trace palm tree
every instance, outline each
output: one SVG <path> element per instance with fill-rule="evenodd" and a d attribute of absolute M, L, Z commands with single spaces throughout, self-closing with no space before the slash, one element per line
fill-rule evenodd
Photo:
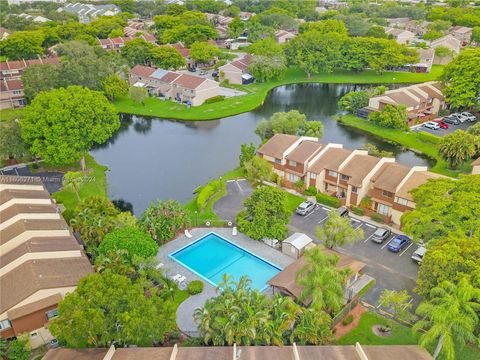
<path fill-rule="evenodd" d="M 341 217 L 336 211 L 332 211 L 324 225 L 324 227 L 320 226 L 317 226 L 316 233 L 317 238 L 328 248 L 332 249 L 332 248 L 357 241 L 363 238 L 363 230 L 359 228 L 354 230 L 351 226 L 349 218 Z"/>
<path fill-rule="evenodd" d="M 330 339 L 332 335 L 330 324 L 331 324 L 331 318 L 325 311 L 317 311 L 313 309 L 305 309 L 298 324 L 294 329 L 290 337 L 290 341 L 303 345 L 319 345 L 327 343 Z"/>
<path fill-rule="evenodd" d="M 466 342 L 477 340 L 474 334 L 475 327 L 479 322 L 478 312 L 480 311 L 480 289 L 474 288 L 467 278 L 462 278 L 457 285 L 448 281 L 442 282 L 439 286 L 432 289 L 429 295 L 429 299 L 421 303 L 415 312 L 422 318 L 412 327 L 416 331 L 423 330 L 427 331 L 420 338 L 419 344 L 423 347 L 427 347 L 435 343 L 437 343 L 433 356 L 436 359 L 442 351 L 447 360 L 455 359 L 455 344 L 460 344 L 464 346 Z"/>
<path fill-rule="evenodd" d="M 83 180 L 84 180 L 85 174 L 81 171 L 77 171 L 79 172 L 67 172 L 64 176 L 62 182 L 63 187 L 67 189 L 71 189 L 75 194 L 80 203 L 81 199 L 79 195 L 79 191 Z"/>
<path fill-rule="evenodd" d="M 322 252 L 321 248 L 316 247 L 304 253 L 306 264 L 297 274 L 297 283 L 303 287 L 299 300 L 303 302 L 311 299 L 312 307 L 318 311 L 328 310 L 335 312 L 341 308 L 343 297 L 343 285 L 349 270 L 340 270 L 336 268 L 338 257 L 328 255 Z"/>

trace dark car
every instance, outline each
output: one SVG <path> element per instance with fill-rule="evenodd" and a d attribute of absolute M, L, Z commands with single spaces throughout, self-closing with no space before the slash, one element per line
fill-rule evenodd
<path fill-rule="evenodd" d="M 403 235 L 397 235 L 388 245 L 388 250 L 397 253 L 399 252 L 406 247 L 411 243 L 411 239 L 407 236 Z"/>
<path fill-rule="evenodd" d="M 348 216 L 349 212 L 347 207 L 343 206 L 341 207 L 336 210 L 341 217 Z"/>
<path fill-rule="evenodd" d="M 315 209 L 315 203 L 314 203 L 310 201 L 306 201 L 304 202 L 303 202 L 297 207 L 296 212 L 298 214 L 304 216 L 308 214 Z"/>
<path fill-rule="evenodd" d="M 385 240 L 389 238 L 391 234 L 391 230 L 387 228 L 381 228 L 378 228 L 373 235 L 372 234 L 371 241 L 372 241 L 379 244 L 383 243 Z"/>
<path fill-rule="evenodd" d="M 443 118 L 443 122 L 448 123 L 446 124 L 451 124 L 456 125 L 460 124 L 460 120 L 455 117 L 451 116 L 447 116 Z"/>
<path fill-rule="evenodd" d="M 218 70 L 214 70 L 212 73 L 212 77 L 217 78 L 215 77 L 219 77 L 219 71 Z"/>

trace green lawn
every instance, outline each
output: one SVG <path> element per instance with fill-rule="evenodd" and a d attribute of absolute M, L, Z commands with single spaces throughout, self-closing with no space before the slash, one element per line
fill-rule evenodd
<path fill-rule="evenodd" d="M 289 213 L 293 214 L 298 206 L 299 205 L 306 199 L 302 197 L 294 194 L 292 194 L 286 191 L 285 192 L 287 196 L 287 208 Z"/>
<path fill-rule="evenodd" d="M 2 109 L 4 110 L 0 110 L 0 121 L 10 121 L 19 118 L 21 118 L 23 114 L 23 109 Z"/>
<path fill-rule="evenodd" d="M 80 187 L 79 194 L 81 200 L 90 196 L 107 196 L 106 170 L 108 169 L 106 166 L 98 164 L 91 155 L 87 155 L 86 160 L 86 166 L 88 170 L 88 180 Z M 74 208 L 78 202 L 77 196 L 72 190 L 63 189 L 52 195 L 58 203 L 62 203 L 65 207 L 64 217 L 68 220 L 71 216 Z M 78 165 L 74 165 L 77 167 L 67 168 L 69 171 L 73 170 L 78 172 L 79 168 Z M 46 168 L 46 170 L 64 170 L 66 169 Z"/>
<path fill-rule="evenodd" d="M 384 128 L 356 116 L 352 115 L 345 115 L 338 121 L 347 126 L 354 127 L 377 136 L 385 140 L 395 142 L 415 151 L 422 153 L 436 161 L 435 166 L 431 168 L 431 171 L 448 176 L 456 177 L 461 173 L 467 173 L 471 171 L 470 165 L 466 164 L 457 171 L 448 168 L 448 164 L 439 156 L 437 145 L 422 141 L 415 132 L 409 131 L 405 131 L 394 129 Z"/>
<path fill-rule="evenodd" d="M 429 74 L 422 74 L 399 72 L 387 72 L 383 74 L 378 74 L 373 71 L 366 71 L 358 73 L 347 71 L 337 71 L 330 74 L 322 74 L 314 75 L 309 79 L 304 72 L 298 69 L 289 69 L 281 79 L 264 83 L 257 83 L 246 86 L 235 86 L 235 88 L 249 92 L 243 96 L 230 98 L 219 102 L 190 108 L 172 101 L 164 101 L 153 98 L 147 98 L 144 105 L 135 102 L 126 97 L 120 98 L 114 103 L 118 112 L 141 115 L 183 120 L 208 120 L 221 118 L 234 115 L 252 110 L 261 105 L 270 90 L 278 86 L 294 83 L 306 83 L 310 82 L 323 83 L 379 84 L 424 82 L 437 79 L 442 71 L 442 66 L 434 66 Z"/>

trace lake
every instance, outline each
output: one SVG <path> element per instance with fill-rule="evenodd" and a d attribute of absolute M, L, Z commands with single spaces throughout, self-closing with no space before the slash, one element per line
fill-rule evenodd
<path fill-rule="evenodd" d="M 432 166 L 431 160 L 413 152 L 388 143 L 352 128 L 346 127 L 338 123 L 331 117 L 340 113 L 337 104 L 338 99 L 349 91 L 360 90 L 364 86 L 337 84 L 295 84 L 279 87 L 271 91 L 261 107 L 253 111 L 217 120 L 194 122 L 121 115 L 122 125 L 119 131 L 105 144 L 92 150 L 92 154 L 99 163 L 107 165 L 109 169 L 107 174 L 109 195 L 112 200 L 122 199 L 133 204 L 134 211 L 137 216 L 155 199 L 175 199 L 183 203 L 188 202 L 193 196 L 192 191 L 199 186 L 237 166 L 241 143 L 252 142 L 259 145 L 260 139 L 254 132 L 257 122 L 264 118 L 268 118 L 275 112 L 296 109 L 305 114 L 309 120 L 321 120 L 324 125 L 323 143 L 334 142 L 343 144 L 346 148 L 357 149 L 368 143 L 372 143 L 381 149 L 394 152 L 397 161 L 411 166 L 416 165 Z"/>

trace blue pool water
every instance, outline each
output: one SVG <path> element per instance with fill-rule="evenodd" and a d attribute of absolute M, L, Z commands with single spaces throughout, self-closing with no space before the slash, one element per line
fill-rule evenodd
<path fill-rule="evenodd" d="M 227 274 L 237 281 L 244 275 L 248 275 L 252 282 L 251 287 L 261 290 L 267 288 L 267 281 L 282 270 L 278 267 L 256 256 L 214 233 L 210 233 L 200 239 L 178 250 L 169 256 L 216 287 L 223 279 L 223 274 Z"/>

